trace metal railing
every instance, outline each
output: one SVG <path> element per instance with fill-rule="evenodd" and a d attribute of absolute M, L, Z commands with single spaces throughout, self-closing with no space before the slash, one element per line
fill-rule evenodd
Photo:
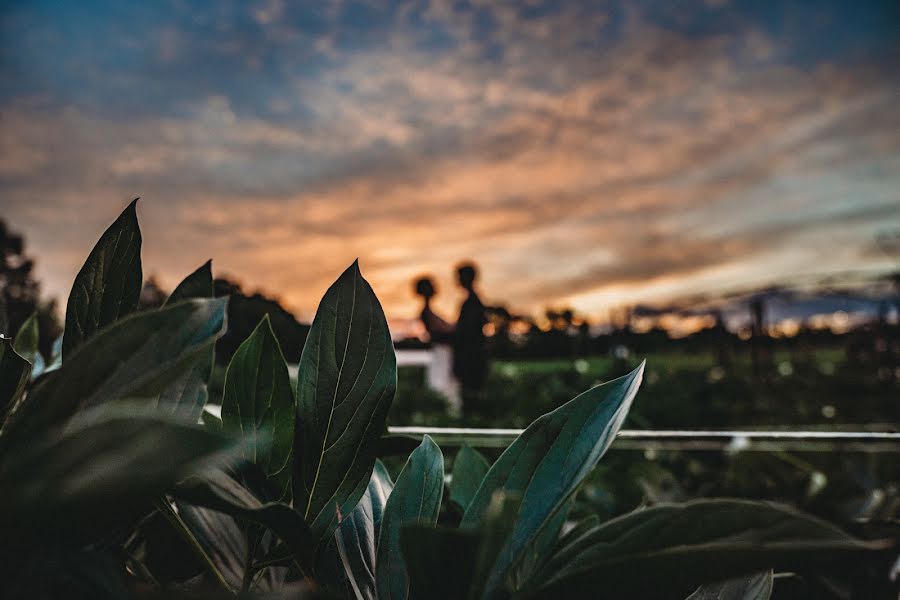
<path fill-rule="evenodd" d="M 613 444 L 614 448 L 632 450 L 645 449 L 703 451 L 766 451 L 857 452 L 900 453 L 900 433 L 856 431 L 849 432 L 837 431 L 670 430 L 621 430 Z M 434 438 L 437 443 L 448 446 L 467 445 L 484 448 L 501 448 L 510 444 L 523 430 L 519 429 L 446 427 L 392 426 L 388 428 L 388 434 L 420 438 L 426 434 Z"/>

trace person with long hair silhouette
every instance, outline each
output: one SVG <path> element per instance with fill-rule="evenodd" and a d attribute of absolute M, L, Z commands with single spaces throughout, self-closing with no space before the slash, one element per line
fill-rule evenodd
<path fill-rule="evenodd" d="M 458 414 L 461 409 L 461 402 L 459 394 L 459 384 L 453 373 L 453 351 L 451 347 L 455 331 L 454 325 L 446 321 L 433 310 L 431 302 L 436 293 L 436 287 L 431 277 L 423 276 L 415 281 L 415 293 L 423 299 L 423 307 L 420 315 L 420 319 L 426 330 L 431 346 L 432 359 L 427 374 L 430 387 L 440 390 L 447 396 L 450 414 Z"/>

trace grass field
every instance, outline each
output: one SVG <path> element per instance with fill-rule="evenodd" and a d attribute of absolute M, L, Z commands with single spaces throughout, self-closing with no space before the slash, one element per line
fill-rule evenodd
<path fill-rule="evenodd" d="M 803 353 L 777 352 L 769 370 L 761 377 L 753 376 L 749 355 L 737 355 L 728 368 L 717 367 L 713 353 L 663 353 L 648 355 L 644 381 L 629 418 L 629 426 L 644 428 L 706 428 L 776 426 L 897 425 L 896 399 L 900 390 L 894 381 L 880 381 L 876 370 L 865 365 L 848 365 L 843 349 L 826 349 Z M 447 416 L 443 399 L 424 385 L 424 370 L 412 367 L 400 369 L 398 393 L 390 420 L 395 424 L 457 425 L 519 427 L 594 385 L 621 375 L 638 364 L 638 356 L 621 361 L 605 356 L 572 359 L 494 361 L 485 392 L 488 408 L 480 414 L 466 414 L 458 419 Z"/>

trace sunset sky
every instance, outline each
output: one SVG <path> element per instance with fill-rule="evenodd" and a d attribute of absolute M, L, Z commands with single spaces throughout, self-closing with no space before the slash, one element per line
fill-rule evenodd
<path fill-rule="evenodd" d="M 454 263 L 469 258 L 481 264 L 483 296 L 525 312 L 563 304 L 602 318 L 611 306 L 747 287 L 829 271 L 897 269 L 898 259 L 879 250 L 875 236 L 900 230 L 900 13 L 897 2 L 620 2 L 387 2 L 169 2 L 4 2 L 0 11 L 0 216 L 25 235 L 46 292 L 64 301 L 75 273 L 104 227 L 137 195 L 144 238 L 144 269 L 169 287 L 210 256 L 216 269 L 282 298 L 301 318 L 309 318 L 326 287 L 356 256 L 391 318 L 409 318 L 418 313 L 409 280 L 428 271 L 438 277 L 442 309 L 448 312 L 460 301 L 451 279 Z"/>

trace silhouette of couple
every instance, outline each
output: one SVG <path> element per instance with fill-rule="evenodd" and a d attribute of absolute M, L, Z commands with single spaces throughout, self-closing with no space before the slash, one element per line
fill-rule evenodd
<path fill-rule="evenodd" d="M 460 389 L 463 407 L 466 412 L 478 411 L 483 408 L 483 391 L 488 371 L 488 361 L 485 335 L 483 329 L 487 322 L 486 308 L 475 291 L 474 286 L 477 275 L 477 268 L 471 263 L 464 263 L 457 267 L 457 279 L 460 286 L 468 293 L 460 308 L 459 316 L 455 325 L 448 322 L 435 313 L 431 306 L 431 299 L 436 295 L 436 289 L 432 278 L 425 276 L 415 282 L 415 291 L 423 300 L 423 307 L 420 318 L 428 333 L 439 363 L 442 354 L 452 352 L 452 360 L 443 362 L 452 365 L 452 375 Z"/>

